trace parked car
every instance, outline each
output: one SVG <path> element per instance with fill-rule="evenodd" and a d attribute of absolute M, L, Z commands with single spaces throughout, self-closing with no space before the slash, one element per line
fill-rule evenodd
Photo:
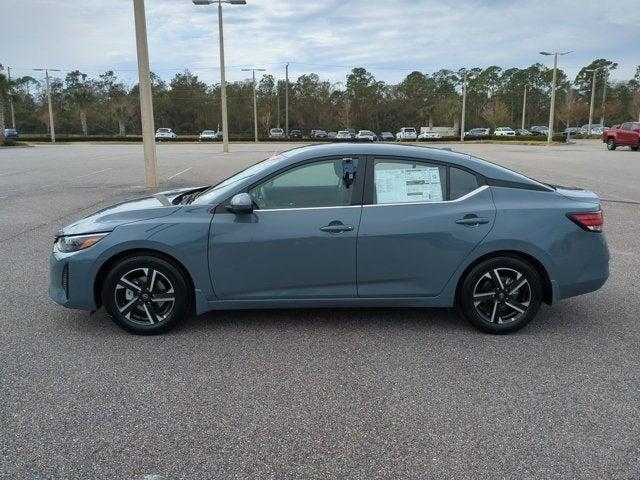
<path fill-rule="evenodd" d="M 583 135 L 587 132 L 580 127 L 566 127 L 562 134 L 563 136 L 572 135 Z"/>
<path fill-rule="evenodd" d="M 587 190 L 547 185 L 467 154 L 414 146 L 353 143 L 318 145 L 291 150 L 258 163 L 214 186 L 172 190 L 109 207 L 57 231 L 50 260 L 49 296 L 64 307 L 94 311 L 102 306 L 119 326 L 139 334 L 153 334 L 168 330 L 190 315 L 219 309 L 331 307 L 458 307 L 466 319 L 481 329 L 498 334 L 518 330 L 534 318 L 542 302 L 550 304 L 600 288 L 609 276 L 609 257 L 599 196 Z"/>
<path fill-rule="evenodd" d="M 532 126 L 530 129 L 531 134 L 534 136 L 547 136 L 549 131 L 548 127 L 546 126 Z"/>
<path fill-rule="evenodd" d="M 416 140 L 417 138 L 417 133 L 415 128 L 413 127 L 402 127 L 398 133 L 396 135 L 396 140 L 399 141 L 407 141 Z"/>
<path fill-rule="evenodd" d="M 516 129 L 514 130 L 516 135 L 519 136 L 531 136 L 532 134 L 529 130 L 520 128 L 522 129 Z"/>
<path fill-rule="evenodd" d="M 356 138 L 356 132 L 355 130 L 351 128 L 344 129 L 349 132 L 351 140 Z"/>
<path fill-rule="evenodd" d="M 269 129 L 269 138 L 272 139 L 281 139 L 285 138 L 285 133 L 283 129 L 278 127 L 274 128 Z"/>
<path fill-rule="evenodd" d="M 335 139 L 337 136 L 337 132 L 333 131 L 331 131 L 327 133 L 327 138 L 330 139 Z"/>
<path fill-rule="evenodd" d="M 338 131 L 335 138 L 339 140 L 350 140 L 352 139 L 351 134 L 348 130 L 342 130 Z"/>
<path fill-rule="evenodd" d="M 607 149 L 613 151 L 619 146 L 628 146 L 633 150 L 638 150 L 640 146 L 640 122 L 626 122 L 618 126 L 612 127 L 604 131 L 602 135 L 602 140 L 607 144 Z"/>
<path fill-rule="evenodd" d="M 583 131 L 584 130 L 585 134 L 589 134 L 600 135 L 602 134 L 604 130 L 604 126 L 601 124 L 592 124 L 591 126 L 591 130 L 589 130 L 589 126 L 590 125 L 586 124 L 582 126 Z"/>
<path fill-rule="evenodd" d="M 222 139 L 222 132 L 220 132 L 212 130 L 205 130 L 200 133 L 199 137 L 199 141 L 215 141 L 221 139 Z"/>
<path fill-rule="evenodd" d="M 155 139 L 159 141 L 166 140 L 176 139 L 177 135 L 169 128 L 158 128 L 155 134 Z"/>
<path fill-rule="evenodd" d="M 489 137 L 490 135 L 490 129 L 488 128 L 474 128 L 464 133 L 465 138 L 466 137 Z"/>
<path fill-rule="evenodd" d="M 395 140 L 395 136 L 390 132 L 381 132 L 380 136 L 379 137 L 381 141 L 393 141 Z"/>
<path fill-rule="evenodd" d="M 356 135 L 356 139 L 361 140 L 366 140 L 372 142 L 377 141 L 378 139 L 375 133 L 371 131 L 367 130 L 360 130 Z"/>
<path fill-rule="evenodd" d="M 292 130 L 290 130 L 289 134 L 289 138 L 292 139 L 301 139 L 303 138 L 302 133 L 300 130 L 296 129 Z"/>
<path fill-rule="evenodd" d="M 443 137 L 440 133 L 432 131 L 424 131 L 419 134 L 417 138 L 420 140 L 436 139 L 440 139 Z"/>
<path fill-rule="evenodd" d="M 7 129 L 4 129 L 4 135 L 5 139 L 15 139 L 19 138 L 19 135 L 16 129 L 9 128 L 5 128 Z"/>
<path fill-rule="evenodd" d="M 514 130 L 509 127 L 497 127 L 494 131 L 494 136 L 515 136 L 516 134 Z"/>
<path fill-rule="evenodd" d="M 309 137 L 309 138 L 316 139 L 322 139 L 327 138 L 327 132 L 323 130 L 315 129 L 317 130 L 311 130 Z"/>

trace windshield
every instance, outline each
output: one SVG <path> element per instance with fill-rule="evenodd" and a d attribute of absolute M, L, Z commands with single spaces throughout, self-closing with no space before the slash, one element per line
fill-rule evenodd
<path fill-rule="evenodd" d="M 272 131 L 270 132 L 275 133 L 281 133 L 284 131 L 280 128 L 274 128 L 270 130 Z"/>
<path fill-rule="evenodd" d="M 160 133 L 166 133 L 170 132 L 170 129 L 166 128 L 160 128 L 156 131 Z"/>
<path fill-rule="evenodd" d="M 210 130 L 206 130 L 201 133 L 205 134 L 215 134 L 215 131 Z"/>
<path fill-rule="evenodd" d="M 284 155 L 276 155 L 251 166 L 246 169 L 207 189 L 197 196 L 191 203 L 194 204 L 206 204 L 210 203 L 212 199 L 223 193 L 231 187 L 244 180 L 262 172 L 263 171 L 284 158 Z"/>
<path fill-rule="evenodd" d="M 405 128 L 404 131 L 407 132 L 411 133 L 415 132 L 415 129 L 413 128 Z"/>

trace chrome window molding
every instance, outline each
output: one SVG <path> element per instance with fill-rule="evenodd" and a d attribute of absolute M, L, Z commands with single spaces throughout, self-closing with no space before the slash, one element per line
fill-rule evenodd
<path fill-rule="evenodd" d="M 470 192 L 463 196 L 453 200 L 430 201 L 412 202 L 384 203 L 385 204 L 368 204 L 363 207 L 384 207 L 391 206 L 414 205 L 443 204 L 454 203 L 463 201 L 469 198 L 478 194 L 486 189 L 490 187 L 487 185 L 482 185 Z"/>
<path fill-rule="evenodd" d="M 267 212 L 277 212 L 288 211 L 311 210 L 334 209 L 361 208 L 363 208 L 361 204 L 356 205 L 333 206 L 315 207 L 298 207 L 273 209 L 254 209 L 254 213 Z"/>

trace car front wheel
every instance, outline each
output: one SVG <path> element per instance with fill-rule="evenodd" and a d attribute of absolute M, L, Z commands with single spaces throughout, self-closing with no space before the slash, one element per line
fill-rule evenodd
<path fill-rule="evenodd" d="M 102 300 L 107 312 L 119 326 L 133 333 L 142 334 L 155 334 L 165 332 L 187 317 L 190 309 L 190 301 L 188 284 L 183 273 L 170 262 L 154 256 L 143 255 L 128 257 L 115 264 L 106 276 L 102 290 Z"/>
<path fill-rule="evenodd" d="M 614 139 L 613 138 L 609 138 L 607 141 L 607 149 L 611 151 L 612 151 L 616 149 L 616 144 Z"/>
<path fill-rule="evenodd" d="M 491 333 L 508 333 L 522 328 L 535 317 L 540 306 L 542 298 L 542 289 L 539 274 L 530 264 L 518 258 L 512 257 L 499 257 L 484 261 L 472 269 L 465 278 L 460 291 L 459 306 L 463 316 L 475 326 L 483 331 Z"/>

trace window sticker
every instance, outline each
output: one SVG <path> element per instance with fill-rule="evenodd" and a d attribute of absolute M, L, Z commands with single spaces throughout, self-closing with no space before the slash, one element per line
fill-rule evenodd
<path fill-rule="evenodd" d="M 442 186 L 438 167 L 425 167 L 419 166 L 415 168 L 375 169 L 375 175 L 376 197 L 378 204 L 389 203 L 399 203 L 433 201 L 442 201 Z"/>

